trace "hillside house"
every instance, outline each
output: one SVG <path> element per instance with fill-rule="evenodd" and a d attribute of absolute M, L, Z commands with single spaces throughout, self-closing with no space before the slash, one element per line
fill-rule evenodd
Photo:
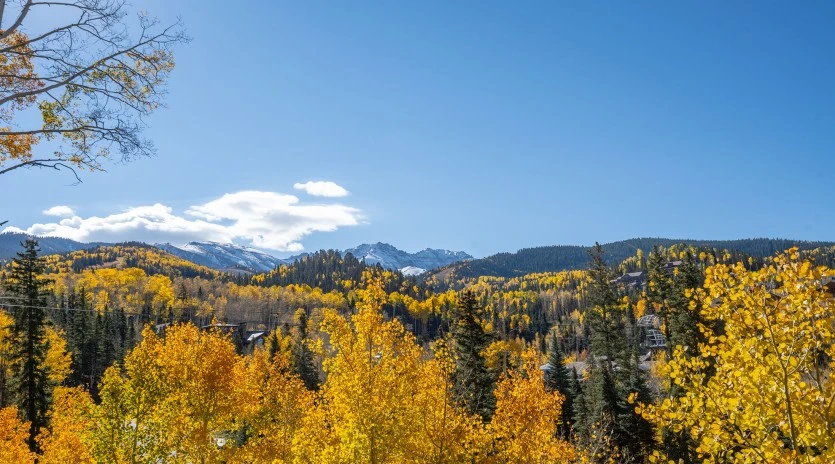
<path fill-rule="evenodd" d="M 200 330 L 215 330 L 230 335 L 231 339 L 235 345 L 238 352 L 242 354 L 251 354 L 257 348 L 263 347 L 266 337 L 270 332 L 267 330 L 247 330 L 247 322 L 242 322 L 237 324 L 221 323 L 216 323 L 202 326 Z"/>

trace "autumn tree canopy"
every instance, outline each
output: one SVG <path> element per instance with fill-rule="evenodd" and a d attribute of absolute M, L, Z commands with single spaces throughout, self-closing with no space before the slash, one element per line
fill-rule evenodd
<path fill-rule="evenodd" d="M 0 175 L 24 167 L 68 169 L 78 178 L 77 170 L 101 171 L 105 160 L 115 158 L 126 160 L 153 154 L 153 144 L 141 135 L 147 123 L 144 118 L 162 105 L 166 92 L 166 83 L 174 64 L 172 47 L 187 40 L 179 21 L 166 26 L 145 13 L 131 14 L 123 0 L 71 0 L 59 2 L 31 0 L 2 0 L 0 4 Z"/>

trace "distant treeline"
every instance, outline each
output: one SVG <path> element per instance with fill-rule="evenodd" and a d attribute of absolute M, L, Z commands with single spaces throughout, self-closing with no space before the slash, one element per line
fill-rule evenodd
<path fill-rule="evenodd" d="M 580 246 L 545 246 L 521 249 L 515 253 L 501 253 L 480 259 L 455 264 L 448 267 L 452 269 L 456 277 L 462 278 L 467 277 L 472 278 L 480 276 L 514 277 L 532 273 L 549 272 L 586 268 L 589 263 L 589 251 L 592 247 Z M 726 250 L 735 255 L 757 258 L 771 256 L 775 253 L 796 246 L 801 250 L 808 250 L 821 247 L 832 247 L 835 242 L 814 242 L 783 239 L 773 239 L 761 238 L 734 240 L 681 240 L 661 238 L 638 238 L 604 244 L 606 260 L 609 265 L 615 265 L 636 254 L 638 249 L 648 252 L 655 245 L 666 248 L 674 245 L 681 244 L 722 252 Z"/>

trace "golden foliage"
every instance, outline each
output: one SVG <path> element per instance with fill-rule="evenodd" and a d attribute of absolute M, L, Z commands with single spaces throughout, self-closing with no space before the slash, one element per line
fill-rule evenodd
<path fill-rule="evenodd" d="M 241 359 L 236 366 L 236 393 L 237 403 L 236 422 L 246 424 L 248 439 L 241 448 L 230 451 L 229 463 L 293 462 L 294 457 L 293 440 L 303 425 L 306 414 L 315 408 L 314 394 L 306 389 L 302 380 L 290 372 L 288 360 L 279 353 L 271 361 L 264 351 L 257 351 L 253 356 Z"/>
<path fill-rule="evenodd" d="M 496 445 L 499 462 L 536 463 L 562 462 L 574 459 L 574 450 L 570 444 L 558 439 L 555 434 L 555 426 L 560 418 L 561 406 L 564 399 L 559 393 L 546 391 L 543 377 L 537 361 L 537 356 L 534 350 L 529 350 L 524 353 L 524 368 L 510 371 L 500 379 L 496 387 L 496 411 L 490 426 L 495 435 Z"/>
<path fill-rule="evenodd" d="M 16 407 L 7 407 L 0 409 L 0 462 L 7 463 L 18 463 L 23 464 L 35 462 L 35 454 L 30 451 L 26 441 L 29 436 L 29 423 L 20 421 L 18 417 L 18 411 Z"/>
<path fill-rule="evenodd" d="M 707 339 L 694 354 L 678 348 L 662 371 L 684 393 L 680 396 L 667 398 L 657 405 L 639 405 L 638 410 L 655 423 L 679 431 L 687 431 L 697 443 L 696 451 L 707 460 L 742 462 L 833 462 L 835 458 L 835 430 L 831 427 L 835 414 L 832 407 L 835 390 L 830 374 L 835 353 L 835 301 L 821 286 L 822 279 L 833 272 L 800 259 L 796 248 L 775 258 L 762 270 L 750 271 L 741 263 L 734 265 L 718 264 L 708 269 L 705 287 L 692 296 L 701 301 L 702 315 L 707 322 L 702 329 Z"/>
<path fill-rule="evenodd" d="M 49 430 L 42 432 L 38 439 L 42 452 L 38 462 L 42 464 L 95 464 L 89 446 L 91 427 L 91 416 L 94 405 L 88 394 L 80 388 L 57 387 L 53 394 L 54 400 Z"/>

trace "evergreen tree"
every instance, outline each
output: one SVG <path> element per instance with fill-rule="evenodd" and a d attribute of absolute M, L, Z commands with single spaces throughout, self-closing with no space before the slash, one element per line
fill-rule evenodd
<path fill-rule="evenodd" d="M 572 430 L 582 444 L 588 437 L 588 433 L 590 426 L 588 404 L 584 390 L 582 386 L 576 369 L 571 369 L 571 386 L 573 401 L 571 410 L 572 416 Z"/>
<path fill-rule="evenodd" d="M 702 341 L 702 335 L 699 329 L 699 323 L 704 323 L 698 317 L 699 312 L 690 308 L 691 300 L 688 296 L 689 292 L 701 286 L 704 279 L 692 253 L 690 250 L 683 253 L 682 262 L 677 271 L 669 299 L 670 312 L 669 319 L 669 335 L 668 346 L 672 348 L 679 345 L 689 347 L 691 352 L 695 352 L 698 342 Z"/>
<path fill-rule="evenodd" d="M 98 379 L 100 379 L 106 369 L 119 359 L 118 336 L 114 313 L 106 306 L 99 319 L 101 322 L 100 337 L 96 340 L 98 344 L 97 353 L 98 353 L 94 384 L 98 384 Z"/>
<path fill-rule="evenodd" d="M 28 445 L 34 452 L 37 448 L 36 437 L 41 429 L 47 425 L 52 386 L 49 384 L 46 357 L 49 346 L 46 337 L 46 327 L 47 323 L 45 310 L 47 293 L 46 287 L 48 282 L 41 277 L 45 264 L 43 258 L 37 256 L 40 250 L 36 240 L 28 239 L 23 243 L 24 249 L 13 261 L 9 276 L 5 283 L 5 294 L 10 297 L 9 302 L 13 323 L 10 329 L 10 374 L 9 391 L 12 400 L 18 407 L 23 419 L 30 422 Z"/>
<path fill-rule="evenodd" d="M 590 282 L 588 293 L 589 307 L 587 313 L 590 330 L 590 347 L 593 355 L 601 358 L 610 374 L 614 371 L 614 366 L 616 362 L 628 356 L 627 344 L 625 334 L 624 316 L 617 299 L 617 295 L 612 284 L 613 276 L 611 271 L 604 261 L 604 252 L 601 244 L 597 243 L 590 253 L 592 261 L 589 271 Z"/>
<path fill-rule="evenodd" d="M 267 337 L 267 343 L 266 341 L 268 357 L 272 361 L 280 349 L 279 338 L 279 331 L 274 331 Z"/>
<path fill-rule="evenodd" d="M 595 361 L 592 361 L 589 366 L 589 374 L 587 382 L 586 391 L 588 395 L 590 419 L 596 422 L 601 422 L 614 421 L 621 415 L 622 411 L 619 402 L 618 393 L 612 373 L 607 369 L 606 364 Z M 620 442 L 619 437 L 615 437 L 615 442 Z"/>
<path fill-rule="evenodd" d="M 570 439 L 573 422 L 573 409 L 574 393 L 569 376 L 569 372 L 564 363 L 564 357 L 555 333 L 552 335 L 550 347 L 548 353 L 548 369 L 546 377 L 546 387 L 551 391 L 557 391 L 561 393 L 565 399 L 562 406 L 560 423 L 558 427 L 558 432 L 561 437 L 566 440 Z"/>
<path fill-rule="evenodd" d="M 68 348 L 71 354 L 71 373 L 69 379 L 69 383 L 74 386 L 85 385 L 85 374 L 90 372 L 90 366 L 93 361 L 94 353 L 90 353 L 90 340 L 93 338 L 91 332 L 93 328 L 90 322 L 90 315 L 87 304 L 88 296 L 83 286 L 74 298 L 72 306 L 73 308 L 70 329 L 67 334 L 68 342 Z"/>
<path fill-rule="evenodd" d="M 487 347 L 490 341 L 490 336 L 485 330 L 480 320 L 479 314 L 480 308 L 474 293 L 470 291 L 463 291 L 459 298 L 457 309 L 454 314 L 455 319 L 451 332 L 454 342 L 453 346 L 456 360 L 456 368 L 453 374 L 456 397 L 469 413 L 481 415 L 485 419 L 490 419 L 495 408 L 495 399 L 494 395 L 495 377 L 487 367 L 482 351 Z"/>
<path fill-rule="evenodd" d="M 643 374 L 638 367 L 637 355 L 628 341 L 625 312 L 619 303 L 617 293 L 612 283 L 612 274 L 604 260 L 602 247 L 597 243 L 591 254 L 592 262 L 589 272 L 591 280 L 588 292 L 590 307 L 587 311 L 591 335 L 590 345 L 591 351 L 588 381 L 585 388 L 589 419 L 585 435 L 590 428 L 599 427 L 601 431 L 611 426 L 612 442 L 621 450 L 636 458 L 645 457 L 653 442 L 653 435 L 651 425 L 637 414 L 628 400 L 630 395 L 634 393 L 649 400 Z"/>
<path fill-rule="evenodd" d="M 646 384 L 644 373 L 639 368 L 635 358 L 633 358 L 623 371 L 626 378 L 618 396 L 619 405 L 619 414 L 617 418 L 616 428 L 622 433 L 621 448 L 627 450 L 630 456 L 646 456 L 650 454 L 655 443 L 655 432 L 653 426 L 642 416 L 635 413 L 635 405 L 629 402 L 630 395 L 634 395 L 635 401 L 645 404 L 653 403 L 653 398 Z"/>
<path fill-rule="evenodd" d="M 313 390 L 318 390 L 320 382 L 318 372 L 313 359 L 313 353 L 309 345 L 308 327 L 309 323 L 307 314 L 304 309 L 298 309 L 295 315 L 295 319 L 297 326 L 296 335 L 293 347 L 293 367 L 308 389 Z"/>

